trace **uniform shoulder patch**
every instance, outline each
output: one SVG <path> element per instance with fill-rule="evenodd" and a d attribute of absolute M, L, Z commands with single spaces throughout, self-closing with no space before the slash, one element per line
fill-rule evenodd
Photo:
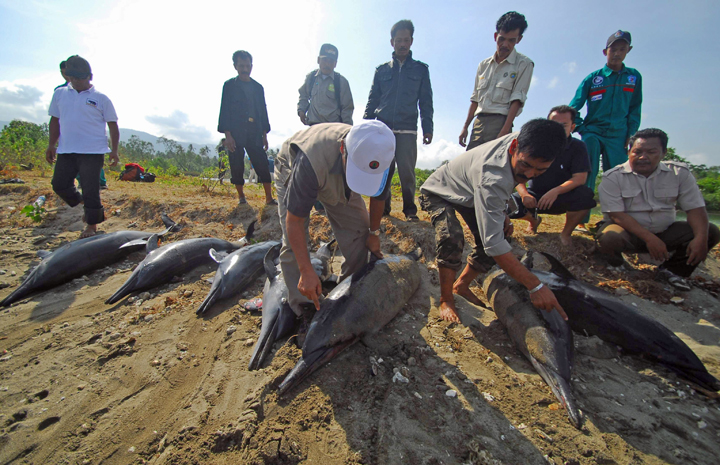
<path fill-rule="evenodd" d="M 688 170 L 689 172 L 689 166 L 685 163 L 677 161 L 663 161 L 664 164 L 671 169 L 675 169 L 677 172 L 677 169 L 684 170 Z"/>
<path fill-rule="evenodd" d="M 604 177 L 613 173 L 617 171 L 623 167 L 622 163 L 621 165 L 618 165 L 609 170 L 604 172 L 603 174 L 603 178 Z"/>

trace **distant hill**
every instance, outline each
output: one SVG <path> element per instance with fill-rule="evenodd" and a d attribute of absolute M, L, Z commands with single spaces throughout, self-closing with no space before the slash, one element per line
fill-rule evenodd
<path fill-rule="evenodd" d="M 163 146 L 157 142 L 160 136 L 156 136 L 146 132 L 125 128 L 120 128 L 120 138 L 121 142 L 127 142 L 133 134 L 143 141 L 152 143 L 156 150 L 162 150 Z M 201 148 L 206 145 L 214 152 L 214 146 L 207 144 L 191 143 L 193 142 L 178 142 L 183 148 L 187 148 L 191 144 L 192 144 L 196 152 Z M 4 128 L 10 121 L 0 121 L 0 129 Z"/>

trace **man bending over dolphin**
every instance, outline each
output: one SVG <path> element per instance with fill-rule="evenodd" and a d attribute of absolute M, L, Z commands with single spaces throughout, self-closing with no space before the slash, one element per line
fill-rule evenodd
<path fill-rule="evenodd" d="M 512 225 L 505 212 L 507 203 L 516 185 L 543 174 L 565 147 L 566 135 L 561 124 L 547 119 L 535 119 L 526 123 L 519 132 L 512 133 L 467 151 L 437 169 L 422 186 L 420 201 L 423 210 L 429 213 L 436 232 L 436 249 L 441 291 L 440 312 L 442 318 L 449 321 L 460 322 L 454 303 L 453 293 L 460 295 L 476 305 L 481 305 L 480 299 L 468 288 L 479 274 L 487 272 L 496 263 L 509 275 L 527 288 L 533 305 L 548 312 L 557 309 L 564 319 L 568 319 L 552 291 L 516 259 L 504 235 L 512 234 Z M 455 212 L 462 216 L 474 237 L 475 245 L 459 278 L 455 280 L 456 273 L 461 268 L 465 234 Z"/>
<path fill-rule="evenodd" d="M 341 123 L 321 123 L 300 131 L 284 142 L 275 162 L 275 174 L 279 213 L 283 236 L 283 244 L 280 255 L 281 268 L 289 291 L 289 304 L 295 313 L 303 318 L 302 335 L 313 315 L 312 306 L 319 310 L 319 297 L 322 291 L 321 284 L 311 264 L 307 246 L 307 233 L 310 213 L 316 199 L 323 204 L 339 247 L 344 257 L 341 280 L 358 270 L 368 261 L 368 250 L 381 259 L 379 227 L 392 174 L 390 167 L 395 152 L 395 138 L 391 130 L 382 122 L 371 120 L 354 126 Z M 361 195 L 371 196 L 369 215 Z"/>

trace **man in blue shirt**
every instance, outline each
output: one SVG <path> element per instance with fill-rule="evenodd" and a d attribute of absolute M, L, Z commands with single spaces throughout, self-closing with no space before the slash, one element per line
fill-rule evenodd
<path fill-rule="evenodd" d="M 410 49 L 413 42 L 414 26 L 410 20 L 401 20 L 391 28 L 391 44 L 394 50 L 391 61 L 377 67 L 363 119 L 378 119 L 387 125 L 395 134 L 396 142 L 395 160 L 402 189 L 403 211 L 408 221 L 418 221 L 415 199 L 416 184 L 415 169 L 417 158 L 417 123 L 419 106 L 424 145 L 430 144 L 433 136 L 433 112 L 432 91 L 427 64 L 413 59 Z M 384 213 L 389 215 L 391 208 L 391 199 L 388 195 Z"/>

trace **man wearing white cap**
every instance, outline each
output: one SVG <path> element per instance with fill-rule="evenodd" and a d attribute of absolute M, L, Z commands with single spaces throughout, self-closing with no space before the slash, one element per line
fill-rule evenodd
<path fill-rule="evenodd" d="M 323 204 L 339 247 L 344 257 L 340 279 L 343 279 L 361 268 L 368 260 L 368 250 L 380 258 L 379 226 L 392 173 L 391 166 L 395 150 L 395 136 L 383 122 L 372 120 L 353 126 L 341 123 L 321 123 L 300 131 L 284 142 L 275 162 L 275 177 L 283 239 L 280 260 L 283 274 L 289 290 L 289 304 L 297 315 L 302 315 L 303 306 L 314 303 L 315 308 L 319 310 L 319 297 L 322 291 L 320 282 L 311 264 L 307 246 L 307 233 L 310 213 L 316 199 Z M 369 215 L 361 195 L 371 197 Z"/>

